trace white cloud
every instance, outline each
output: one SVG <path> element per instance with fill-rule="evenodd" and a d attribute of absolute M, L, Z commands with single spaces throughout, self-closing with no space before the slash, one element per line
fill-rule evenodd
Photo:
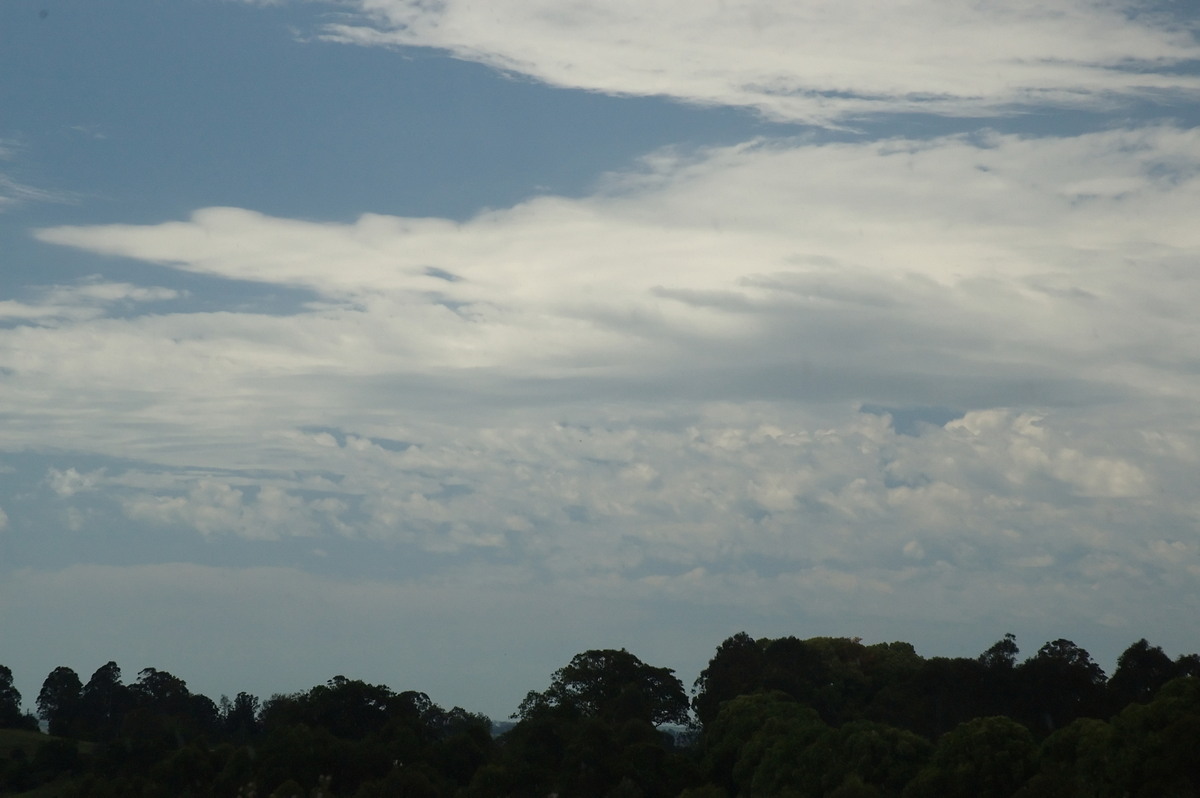
<path fill-rule="evenodd" d="M 247 539 L 274 540 L 288 536 L 313 536 L 321 532 L 346 528 L 335 517 L 347 509 L 343 502 L 333 498 L 305 499 L 276 485 L 268 484 L 256 485 L 251 491 L 212 479 L 198 479 L 187 483 L 186 495 L 137 494 L 124 500 L 123 509 L 130 518 L 161 528 L 181 527 L 193 529 L 205 535 L 234 534 Z"/>
<path fill-rule="evenodd" d="M 41 240 L 223 278 L 305 288 L 318 299 L 289 317 L 220 312 L 88 319 L 0 330 L 0 356 L 8 448 L 44 446 L 138 460 L 137 467 L 106 474 L 105 489 L 136 524 L 254 538 L 343 535 L 433 553 L 452 562 L 525 562 L 525 577 L 590 597 L 642 596 L 748 609 L 825 599 L 860 617 L 986 617 L 1001 606 L 1045 622 L 1049 610 L 1146 620 L 1124 606 L 1150 577 L 1171 592 L 1193 580 L 1200 552 L 1186 547 L 1200 514 L 1191 486 L 1200 450 L 1195 322 L 1199 134 L 1165 126 L 1068 138 L 966 137 L 860 144 L 756 143 L 684 155 L 661 152 L 586 199 L 540 198 L 461 223 L 367 215 L 352 224 L 318 224 L 227 208 L 200 210 L 187 222 L 42 229 Z M 901 436 L 883 415 L 857 411 L 862 405 L 958 409 L 961 419 Z"/>
<path fill-rule="evenodd" d="M 47 472 L 46 481 L 54 493 L 61 498 L 68 498 L 78 493 L 93 491 L 104 478 L 105 474 L 103 469 L 81 474 L 74 468 L 60 470 L 52 467 Z"/>
<path fill-rule="evenodd" d="M 128 331 L 142 341 L 144 358 L 216 370 L 214 386 L 251 370 L 278 377 L 323 373 L 345 378 L 400 373 L 641 378 L 681 370 L 692 380 L 713 369 L 779 369 L 827 380 L 832 395 L 858 397 L 907 375 L 913 394 L 906 403 L 964 403 L 965 383 L 940 398 L 917 382 L 945 390 L 950 376 L 982 382 L 974 390 L 1024 379 L 1035 393 L 1071 391 L 1071 379 L 1123 391 L 1185 397 L 1195 388 L 1191 377 L 1171 365 L 1189 357 L 1192 326 L 1187 300 L 1197 289 L 1186 259 L 1200 241 L 1187 209 L 1197 201 L 1198 133 L 1167 127 L 1057 139 L 988 138 L 862 144 L 741 146 L 710 151 L 698 158 L 653 158 L 642 172 L 613 177 L 605 194 L 579 201 L 543 197 L 463 223 L 366 215 L 352 225 L 316 224 L 221 208 L 197 211 L 190 221 L 148 226 L 61 227 L 38 231 L 40 239 L 222 277 L 304 287 L 327 298 L 301 317 L 279 318 L 215 314 L 147 319 Z M 26 349 L 37 351 L 65 343 L 56 333 L 24 331 Z M 89 352 L 88 362 L 105 363 L 118 352 Z M 1099 180 L 1128 188 L 1097 194 Z M 127 387 L 131 376 L 116 369 L 112 375 Z"/>
<path fill-rule="evenodd" d="M 226 479 L 129 471 L 106 478 L 100 487 L 119 496 L 127 517 L 156 529 L 190 528 L 209 536 L 230 534 L 252 539 L 337 535 L 397 543 L 440 554 L 491 551 L 539 565 L 546 577 L 563 586 L 618 594 L 636 584 L 661 587 L 680 600 L 759 605 L 796 586 L 770 576 L 776 570 L 830 590 L 871 585 L 868 596 L 899 589 L 917 577 L 944 579 L 987 577 L 997 591 L 1025 578 L 1012 570 L 1051 560 L 1061 565 L 1054 579 L 1087 587 L 1099 578 L 1085 557 L 1110 556 L 1124 563 L 1130 588 L 1152 571 L 1183 581 L 1200 561 L 1196 547 L 1179 549 L 1173 559 L 1162 558 L 1165 529 L 1185 536 L 1193 521 L 1187 499 L 1162 499 L 1159 484 L 1190 472 L 1189 464 L 1130 447 L 1114 458 L 1108 428 L 1101 430 L 1074 415 L 1056 414 L 1040 419 L 1036 440 L 1030 441 L 1028 415 L 1012 412 L 975 412 L 943 428 L 929 427 L 919 436 L 899 435 L 879 416 L 846 412 L 832 427 L 791 406 L 761 403 L 742 406 L 672 406 L 675 425 L 646 408 L 640 416 L 609 414 L 560 425 L 537 420 L 535 413 L 508 413 L 499 427 L 414 423 L 407 432 L 414 443 L 402 451 L 360 445 L 353 435 L 332 449 L 312 435 L 307 449 L 296 440 L 292 464 L 338 475 L 336 483 L 310 472 Z M 1066 451 L 1082 474 L 1101 468 L 1137 469 L 1143 494 L 1088 492 L 1092 484 L 1058 477 L 1052 471 Z M 763 580 L 762 589 L 742 600 L 732 584 L 728 593 L 676 581 L 698 567 L 717 580 Z M 869 572 L 869 582 L 846 582 L 840 575 Z M 1109 578 L 1114 597 L 1122 587 Z"/>
<path fill-rule="evenodd" d="M 768 0 L 520 0 L 483 4 L 460 0 L 354 0 L 361 17 L 325 26 L 325 38 L 354 44 L 429 47 L 554 85 L 621 95 L 663 95 L 695 103 L 752 107 L 775 119 L 828 123 L 874 111 L 918 111 L 962 115 L 992 115 L 1023 105 L 1104 107 L 1120 101 L 1166 96 L 1195 97 L 1200 79 L 1164 68 L 1197 58 L 1200 49 L 1188 26 L 1167 5 L 1101 0 L 951 4 L 929 0 L 883 4 L 866 0 L 779 2 Z"/>
<path fill-rule="evenodd" d="M 124 283 L 108 282 L 92 278 L 73 285 L 59 285 L 40 288 L 32 301 L 0 300 L 0 322 L 33 323 L 52 325 L 65 320 L 78 321 L 102 317 L 113 311 L 131 307 L 139 303 L 170 301 L 182 297 L 184 292 L 161 287 L 142 287 Z"/>
<path fill-rule="evenodd" d="M 0 300 L 0 450 L 21 467 L 8 469 L 0 529 L 50 531 L 13 549 L 65 567 L 39 572 L 11 563 L 0 585 L 0 637 L 43 643 L 19 648 L 46 673 L 65 652 L 106 662 L 114 646 L 184 675 L 226 673 L 217 691 L 301 689 L 339 672 L 389 682 L 398 668 L 427 677 L 399 689 L 484 685 L 471 705 L 525 694 L 582 647 L 629 645 L 649 661 L 698 670 L 719 638 L 746 625 L 759 634 L 858 634 L 943 641 L 987 628 L 981 648 L 1005 630 L 1182 642 L 1197 612 L 1200 432 L 1198 360 L 1200 131 L 1158 125 L 1053 139 L 994 134 L 842 143 L 797 139 L 654 153 L 579 199 L 545 196 L 462 221 L 365 215 L 349 225 L 280 218 L 241 208 L 205 208 L 166 224 L 61 226 L 35 232 L 40 241 L 160 266 L 160 279 L 124 283 L 101 275 Z M 360 44 L 429 47 L 553 85 L 754 109 L 772 119 L 848 126 L 877 111 L 989 116 L 1046 105 L 1094 110 L 1142 101 L 1194 101 L 1194 31 L 1145 5 L 1093 0 L 959 4 L 652 0 L 648 2 L 355 0 L 326 37 Z M 249 313 L 231 291 L 224 309 L 195 313 L 172 282 L 181 273 L 300 289 L 312 299 L 285 316 Z M 70 565 L 95 547 L 57 544 L 114 529 L 155 542 L 136 555 L 113 544 L 112 559 L 295 555 L 305 568 L 219 568 L 193 564 Z M 18 183 L 0 173 L 0 207 L 50 196 Z M 490 677 L 498 649 L 526 657 L 501 689 Z M 273 676 L 255 686 L 235 682 L 249 664 Z"/>

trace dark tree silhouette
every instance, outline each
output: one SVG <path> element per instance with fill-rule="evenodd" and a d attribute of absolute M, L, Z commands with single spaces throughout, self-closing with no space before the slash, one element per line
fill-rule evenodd
<path fill-rule="evenodd" d="M 22 698 L 20 693 L 13 684 L 13 674 L 7 666 L 0 665 L 0 728 L 36 728 L 36 720 L 22 712 L 21 707 Z"/>
<path fill-rule="evenodd" d="M 170 673 L 148 667 L 127 687 L 113 661 L 98 669 L 85 686 L 71 668 L 55 668 L 43 684 L 36 706 L 55 736 L 6 731 L 0 738 L 0 793 L 92 796 L 337 795 L 373 798 L 396 795 L 475 798 L 502 796 L 593 795 L 605 798 L 731 798 L 741 796 L 856 798 L 940 798 L 1002 796 L 1013 798 L 1101 798 L 1200 795 L 1200 656 L 1190 654 L 1173 661 L 1143 639 L 1125 650 L 1110 681 L 1085 650 L 1066 639 L 1052 640 L 1019 665 L 1015 637 L 1006 636 L 977 658 L 921 658 L 907 642 L 864 644 L 857 638 L 753 639 L 743 633 L 724 641 L 698 680 L 695 703 L 706 723 L 680 731 L 659 726 L 687 720 L 688 701 L 671 669 L 649 666 L 625 650 L 588 650 L 554 673 L 548 689 L 527 695 L 510 730 L 493 739 L 490 720 L 456 707 L 446 712 L 421 691 L 402 692 L 339 676 L 306 692 L 274 696 L 263 705 L 246 692 L 217 706 Z M 0 667 L 0 719 L 20 718 L 21 700 L 7 668 Z"/>
<path fill-rule="evenodd" d="M 243 741 L 255 735 L 260 731 L 259 717 L 261 706 L 258 698 L 245 692 L 239 692 L 232 702 L 224 695 L 219 705 L 219 719 L 222 730 L 235 739 Z"/>
<path fill-rule="evenodd" d="M 554 673 L 549 689 L 529 693 L 514 715 L 521 720 L 500 740 L 498 757 L 474 777 L 469 794 L 473 796 L 516 795 L 641 795 L 647 798 L 674 798 L 684 785 L 679 776 L 682 759 L 674 750 L 672 737 L 656 727 L 666 723 L 684 724 L 688 718 L 688 701 L 682 685 L 671 669 L 648 665 L 626 650 L 592 650 L 576 655 L 569 664 Z"/>
<path fill-rule="evenodd" d="M 1152 647 L 1144 637 L 1127 648 L 1119 657 L 1117 667 L 1107 685 L 1112 709 L 1116 711 L 1133 702 L 1144 703 L 1152 699 L 1155 693 L 1165 684 L 1177 675 L 1178 668 L 1159 646 Z"/>
<path fill-rule="evenodd" d="M 1087 651 L 1068 640 L 1059 639 L 1046 643 L 1034 656 L 1018 666 L 1016 673 L 1017 683 L 1026 699 L 1024 718 L 1032 727 L 1048 733 L 1080 717 L 1099 717 L 1104 715 L 1104 700 L 1105 672 L 1092 659 Z"/>
<path fill-rule="evenodd" d="M 110 739 L 118 736 L 124 714 L 133 707 L 134 697 L 121 680 L 121 669 L 113 660 L 96 670 L 82 690 L 78 719 L 84 736 L 99 740 Z"/>
<path fill-rule="evenodd" d="M 191 694 L 183 680 L 167 672 L 151 668 L 146 668 L 139 672 L 137 682 L 130 686 L 129 691 L 138 705 L 152 708 L 157 711 L 172 714 L 186 712 Z"/>
<path fill-rule="evenodd" d="M 526 718 L 548 709 L 559 709 L 585 717 L 597 717 L 612 721 L 641 720 L 656 726 L 666 723 L 686 724 L 688 718 L 688 701 L 681 682 L 671 669 L 654 667 L 646 664 L 624 649 L 592 650 L 576 655 L 567 666 L 555 672 L 550 686 L 544 693 L 529 693 L 514 717 Z"/>
<path fill-rule="evenodd" d="M 54 669 L 45 679 L 37 699 L 38 714 L 48 725 L 49 733 L 53 735 L 66 735 L 71 733 L 73 725 L 80 711 L 83 685 L 75 671 L 70 668 L 61 666 Z"/>
<path fill-rule="evenodd" d="M 922 699 L 912 704 L 906 715 L 894 717 L 892 723 L 905 726 L 934 739 L 972 718 L 990 714 L 1003 714 L 1003 710 L 995 707 L 995 683 L 987 668 L 976 659 L 933 657 L 924 661 L 914 682 L 914 692 Z"/>
<path fill-rule="evenodd" d="M 978 662 L 990 671 L 1010 671 L 1016 667 L 1019 651 L 1015 636 L 1011 633 L 1006 633 L 1002 639 L 993 645 L 978 657 Z"/>
<path fill-rule="evenodd" d="M 694 683 L 692 706 L 700 723 L 706 725 L 715 719 L 723 702 L 761 689 L 765 662 L 764 648 L 743 631 L 728 638 L 719 645 L 713 657 Z"/>

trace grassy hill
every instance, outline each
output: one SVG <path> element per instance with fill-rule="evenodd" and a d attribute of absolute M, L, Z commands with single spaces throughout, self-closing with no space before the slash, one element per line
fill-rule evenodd
<path fill-rule="evenodd" d="M 0 729 L 0 772 L 4 771 L 14 759 L 22 759 L 27 762 L 32 762 L 41 747 L 55 741 L 70 742 L 63 739 L 38 732 L 12 729 Z M 70 784 L 67 780 L 59 780 L 22 793 L 9 793 L 15 798 L 55 798 L 63 794 L 64 789 Z M 89 752 L 93 744 L 83 743 L 78 745 L 81 752 Z"/>
<path fill-rule="evenodd" d="M 10 729 L 0 729 L 0 760 L 11 759 L 14 751 L 21 750 L 26 757 L 32 758 L 38 747 L 51 740 L 58 739 L 38 732 Z"/>

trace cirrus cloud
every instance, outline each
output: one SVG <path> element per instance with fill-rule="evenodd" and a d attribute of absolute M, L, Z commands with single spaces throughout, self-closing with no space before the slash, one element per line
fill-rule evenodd
<path fill-rule="evenodd" d="M 323 38 L 354 44 L 437 48 L 458 57 L 558 86 L 622 95 L 661 95 L 699 104 L 750 107 L 778 120 L 833 124 L 868 113 L 910 111 L 963 116 L 991 116 L 1024 106 L 1108 107 L 1115 103 L 1159 97 L 1195 97 L 1200 79 L 1170 67 L 1196 61 L 1200 53 L 1192 28 L 1167 4 L 1099 0 L 950 4 L 929 0 L 881 5 L 870 1 L 773 3 L 768 0 L 621 0 L 599 4 L 582 0 L 517 0 L 500 4 L 481 4 L 458 0 L 354 0 L 357 16 L 324 26 Z"/>

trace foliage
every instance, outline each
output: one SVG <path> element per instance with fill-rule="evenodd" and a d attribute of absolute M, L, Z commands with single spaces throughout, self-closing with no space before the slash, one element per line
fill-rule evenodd
<path fill-rule="evenodd" d="M 759 639 L 740 633 L 723 642 L 698 680 L 691 704 L 700 722 L 677 733 L 688 718 L 688 699 L 671 669 L 648 665 L 626 650 L 587 650 L 553 673 L 547 689 L 526 696 L 509 731 L 494 740 L 489 719 L 459 708 L 444 710 L 421 691 L 394 692 L 388 687 L 337 676 L 304 692 L 273 696 L 264 702 L 245 692 L 216 704 L 170 673 L 147 667 L 127 686 L 115 661 L 98 668 L 85 685 L 70 667 L 54 668 L 43 684 L 35 705 L 54 735 L 39 733 L 22 709 L 9 669 L 0 665 L 0 701 L 5 719 L 28 730 L 0 729 L 0 794 L 94 798 L 135 795 L 193 798 L 287 795 L 357 798 L 398 795 L 455 798 L 563 795 L 658 798 L 912 798 L 970 796 L 1026 798 L 1144 798 L 1200 794 L 1200 763 L 1194 753 L 1200 734 L 1200 657 L 1186 654 L 1174 661 L 1142 639 L 1124 651 L 1110 680 L 1084 649 L 1065 639 L 1050 641 L 1022 663 L 1012 634 L 975 658 L 921 658 L 907 642 L 864 644 L 856 638 Z"/>
<path fill-rule="evenodd" d="M 764 787 L 769 784 L 777 785 L 787 779 L 799 753 L 828 728 L 812 708 L 804 706 L 780 690 L 740 696 L 722 704 L 720 713 L 705 729 L 702 748 L 704 768 L 709 779 L 734 795 L 749 791 L 756 779 Z"/>
<path fill-rule="evenodd" d="M 60 666 L 54 669 L 45 679 L 37 699 L 38 714 L 48 725 L 49 733 L 59 735 L 69 734 L 81 710 L 83 685 L 75 671 L 69 668 Z"/>
<path fill-rule="evenodd" d="M 1104 672 L 1091 658 L 1087 651 L 1068 640 L 1060 639 L 1046 643 L 1034 656 L 1016 668 L 1017 685 L 1026 702 L 1018 715 L 1032 727 L 1049 733 L 1079 717 L 1099 717 L 1104 714 L 1105 702 L 1104 686 L 1106 679 Z"/>
<path fill-rule="evenodd" d="M 100 740 L 110 740 L 118 737 L 124 716 L 134 705 L 134 696 L 122 682 L 121 669 L 113 660 L 96 670 L 82 689 L 76 721 L 77 725 L 76 733 L 87 739 Z"/>
<path fill-rule="evenodd" d="M 1007 798 L 1019 789 L 1033 773 L 1036 762 L 1036 746 L 1031 733 L 1026 727 L 1004 716 L 973 719 L 940 738 L 931 763 L 905 790 L 904 798 Z"/>
<path fill-rule="evenodd" d="M 1172 662 L 1160 647 L 1152 646 L 1143 638 L 1130 646 L 1119 656 L 1116 669 L 1107 685 L 1111 706 L 1117 709 L 1134 702 L 1147 703 L 1161 687 L 1177 676 L 1183 675 L 1184 664 Z"/>
<path fill-rule="evenodd" d="M 648 665 L 624 649 L 584 651 L 553 674 L 550 686 L 542 693 L 530 692 L 514 716 L 520 721 L 502 738 L 497 757 L 474 778 L 472 795 L 543 795 L 548 794 L 674 796 L 685 786 L 685 765 L 670 736 L 656 728 L 663 724 L 688 721 L 688 701 L 682 685 L 670 669 Z"/>
<path fill-rule="evenodd" d="M 22 712 L 21 707 L 21 693 L 13 686 L 13 674 L 8 667 L 0 665 L 0 729 L 6 728 L 15 729 L 37 729 L 36 719 Z"/>
<path fill-rule="evenodd" d="M 762 647 L 744 632 L 740 632 L 722 642 L 708 665 L 695 681 L 692 707 L 700 723 L 706 725 L 715 719 L 722 703 L 731 699 L 763 689 L 764 681 L 765 655 Z"/>
<path fill-rule="evenodd" d="M 260 730 L 259 717 L 261 710 L 261 705 L 258 697 L 245 692 L 239 692 L 233 701 L 229 700 L 227 696 L 222 696 L 219 705 L 218 723 L 223 733 L 232 738 L 240 741 L 244 741 L 254 736 Z"/>
<path fill-rule="evenodd" d="M 547 711 L 556 711 L 588 718 L 600 718 L 613 722 L 636 720 L 657 726 L 667 723 L 684 724 L 688 719 L 688 701 L 682 685 L 671 669 L 647 665 L 624 649 L 611 650 L 592 650 L 576 655 L 569 664 L 554 673 L 550 687 L 542 693 L 529 693 L 514 716 L 525 720 Z"/>
<path fill-rule="evenodd" d="M 1015 636 L 1011 633 L 1006 633 L 1002 639 L 990 647 L 978 657 L 978 661 L 986 670 L 995 671 L 1011 670 L 1016 666 L 1019 649 Z"/>

